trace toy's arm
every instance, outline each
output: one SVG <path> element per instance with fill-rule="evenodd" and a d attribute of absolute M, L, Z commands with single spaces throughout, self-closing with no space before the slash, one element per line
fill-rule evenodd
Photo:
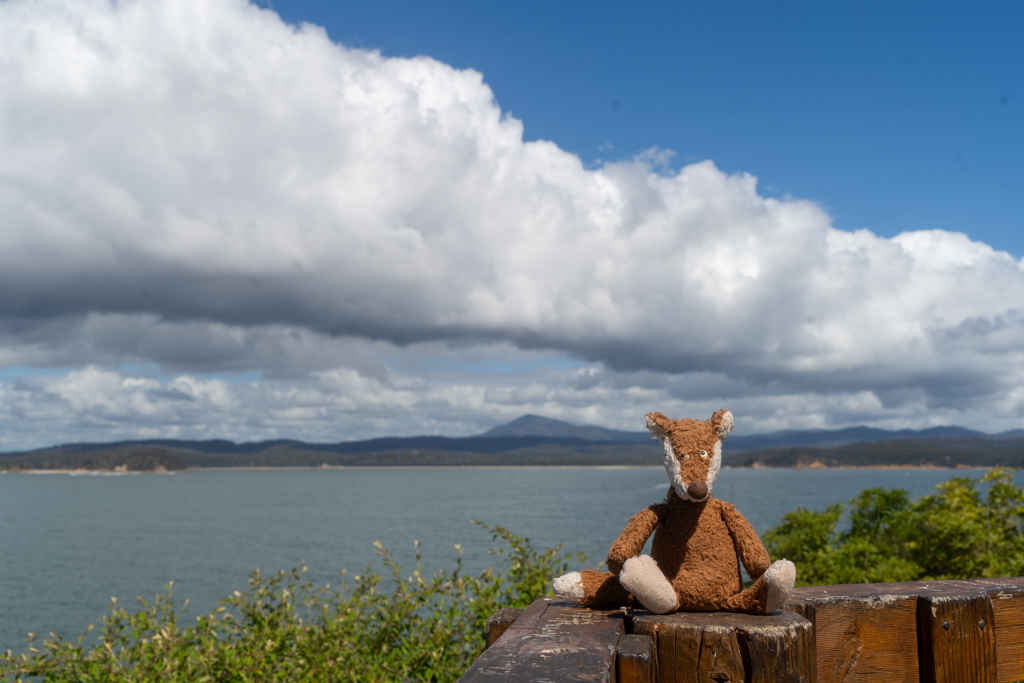
<path fill-rule="evenodd" d="M 659 523 L 664 505 L 659 504 L 650 506 L 632 517 L 627 526 L 612 545 L 606 561 L 609 571 L 613 574 L 618 575 L 625 561 L 640 554 L 645 543 Z"/>
<path fill-rule="evenodd" d="M 749 576 L 755 581 L 762 576 L 771 564 L 770 558 L 763 544 L 750 524 L 742 514 L 737 511 L 733 505 L 719 501 L 722 517 L 729 531 L 740 559 Z"/>

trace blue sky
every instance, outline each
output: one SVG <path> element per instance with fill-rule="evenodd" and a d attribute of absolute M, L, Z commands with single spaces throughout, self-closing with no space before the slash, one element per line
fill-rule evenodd
<path fill-rule="evenodd" d="M 0 0 L 0 452 L 71 442 L 161 437 L 331 441 L 408 434 L 471 435 L 528 413 L 619 429 L 640 430 L 647 411 L 697 418 L 730 407 L 738 434 L 864 424 L 896 429 L 955 424 L 991 432 L 1020 428 L 1024 417 L 1024 245 L 1019 206 L 1024 184 L 1024 5 L 905 3 L 436 3 L 207 0 Z"/>
<path fill-rule="evenodd" d="M 1020 199 L 1024 190 L 1024 7 L 1018 2 L 963 3 L 881 2 L 847 3 L 767 2 L 676 3 L 544 2 L 310 2 L 279 0 L 271 4 L 287 21 L 322 24 L 334 40 L 396 56 L 428 55 L 453 66 L 481 71 L 503 109 L 523 120 L 526 139 L 547 139 L 587 161 L 619 159 L 655 146 L 677 153 L 672 165 L 711 158 L 722 170 L 755 174 L 764 194 L 812 199 L 828 209 L 841 230 L 866 228 L 885 237 L 920 228 L 959 231 L 1020 257 L 1024 254 L 1024 224 Z"/>

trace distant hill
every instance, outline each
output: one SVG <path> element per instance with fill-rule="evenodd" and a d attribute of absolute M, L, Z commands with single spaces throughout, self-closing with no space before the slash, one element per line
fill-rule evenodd
<path fill-rule="evenodd" d="M 479 436 L 488 438 L 533 436 L 547 437 L 580 438 L 588 441 L 609 442 L 645 442 L 651 439 L 649 432 L 631 432 L 607 429 L 602 427 L 589 425 L 578 426 L 564 421 L 528 414 L 509 423 L 490 429 Z"/>
<path fill-rule="evenodd" d="M 966 439 L 1011 440 L 1024 438 L 1024 428 L 993 435 L 956 426 L 935 427 L 922 430 L 887 430 L 861 426 L 834 430 L 789 430 L 757 435 L 730 435 L 725 442 L 725 449 L 733 452 L 795 447 L 833 448 L 856 443 L 910 439 Z M 649 433 L 613 430 L 591 425 L 576 425 L 559 420 L 529 414 L 484 432 L 480 437 L 520 437 L 524 436 L 574 438 L 592 441 L 645 443 L 651 440 Z"/>
<path fill-rule="evenodd" d="M 818 448 L 803 446 L 727 453 L 723 455 L 723 465 L 736 467 L 795 467 L 800 468 L 852 466 L 857 467 L 895 466 L 918 467 L 1024 467 L 1024 438 L 967 438 L 943 437 L 939 438 L 903 438 L 851 443 L 831 448 Z"/>
<path fill-rule="evenodd" d="M 661 461 L 661 447 L 644 432 L 619 431 L 591 425 L 579 425 L 534 415 L 527 415 L 471 437 L 416 436 L 382 438 L 326 444 L 308 443 L 296 440 L 278 440 L 237 444 L 226 440 L 193 441 L 164 439 L 65 445 L 17 453 L 0 454 L 0 469 L 66 469 L 146 471 L 206 467 L 342 465 L 346 466 L 477 465 L 658 465 Z M 889 431 L 860 426 L 837 430 L 794 430 L 761 435 L 731 436 L 725 441 L 724 464 L 735 466 L 797 467 L 855 465 L 993 465 L 1024 466 L 1024 429 L 992 435 L 957 427 L 939 427 L 923 430 Z"/>
<path fill-rule="evenodd" d="M 930 428 L 923 430 L 904 429 L 895 431 L 858 426 L 835 430 L 790 430 L 758 435 L 728 437 L 725 443 L 727 448 L 734 451 L 760 450 L 775 448 L 805 446 L 821 448 L 832 448 L 854 443 L 895 440 L 900 439 L 941 439 L 950 438 L 967 439 L 971 438 L 988 439 L 1019 438 L 1024 437 L 1024 429 L 997 435 L 991 435 L 955 426 Z"/>

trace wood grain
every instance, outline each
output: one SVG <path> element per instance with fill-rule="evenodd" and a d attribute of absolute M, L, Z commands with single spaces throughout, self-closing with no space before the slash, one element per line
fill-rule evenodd
<path fill-rule="evenodd" d="M 919 652 L 921 665 L 921 682 L 926 683 L 997 683 L 994 619 L 992 601 L 987 593 L 922 596 L 918 603 Z"/>
<path fill-rule="evenodd" d="M 748 654 L 745 664 L 750 681 L 778 681 L 782 683 L 813 683 L 817 680 L 815 650 L 815 638 L 813 626 L 809 621 L 792 612 L 779 615 L 778 619 L 788 624 L 767 624 L 762 620 L 742 630 L 739 635 L 742 649 Z"/>
<path fill-rule="evenodd" d="M 655 679 L 654 652 L 654 641 L 648 636 L 628 634 L 622 636 L 619 641 L 616 659 L 616 683 L 652 683 Z"/>
<path fill-rule="evenodd" d="M 764 617 L 731 613 L 679 613 L 668 615 L 653 615 L 640 611 L 633 615 L 632 626 L 635 634 L 649 635 L 654 639 L 656 654 L 656 680 L 662 683 L 768 683 L 777 681 L 787 683 L 814 683 L 813 631 L 809 621 L 792 612 L 778 612 Z"/>
<path fill-rule="evenodd" d="M 485 627 L 485 649 L 491 647 L 491 645 L 499 639 L 524 610 L 523 608 L 504 608 L 495 612 L 487 619 Z"/>
<path fill-rule="evenodd" d="M 818 683 L 917 683 L 919 679 L 917 632 L 917 595 L 832 596 L 816 601 L 803 601 L 786 605 L 814 623 L 817 679 Z"/>
<path fill-rule="evenodd" d="M 619 611 L 593 610 L 546 598 L 536 601 L 524 610 L 493 645 L 482 653 L 459 680 L 464 683 L 494 682 L 525 683 L 532 681 L 580 681 L 612 683 L 615 679 L 615 655 L 620 636 L 624 634 L 624 614 Z"/>

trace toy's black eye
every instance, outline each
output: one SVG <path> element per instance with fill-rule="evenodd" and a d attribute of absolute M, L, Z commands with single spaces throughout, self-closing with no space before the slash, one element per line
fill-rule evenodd
<path fill-rule="evenodd" d="M 701 450 L 700 452 L 700 456 L 703 458 L 707 458 L 708 456 L 707 451 L 705 450 Z"/>

